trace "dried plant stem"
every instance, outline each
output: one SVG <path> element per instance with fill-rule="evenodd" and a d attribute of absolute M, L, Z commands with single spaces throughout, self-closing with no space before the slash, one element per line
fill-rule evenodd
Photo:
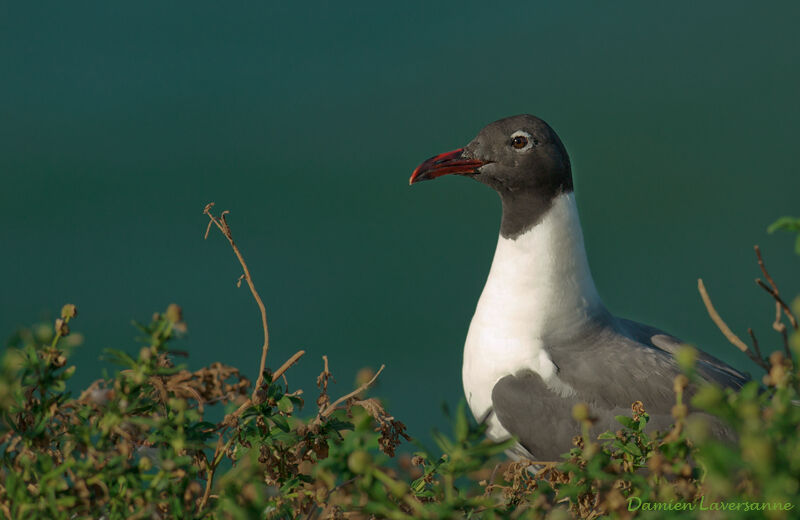
<path fill-rule="evenodd" d="M 714 307 L 711 301 L 702 279 L 698 279 L 698 289 L 708 312 L 711 318 L 720 330 L 731 343 L 743 352 L 747 352 L 749 347 L 731 330 L 720 316 Z"/>
<path fill-rule="evenodd" d="M 561 464 L 565 461 L 535 461 L 531 460 L 529 465 L 531 465 L 554 466 L 560 464 Z"/>
<path fill-rule="evenodd" d="M 206 204 L 203 213 L 210 218 L 204 237 L 206 240 L 212 224 L 216 225 L 229 242 L 243 270 L 242 274 L 237 281 L 238 286 L 241 282 L 242 278 L 244 278 L 260 311 L 264 340 L 262 348 L 259 371 L 252 395 L 234 412 L 225 417 L 217 428 L 221 428 L 213 457 L 210 464 L 207 460 L 206 472 L 206 484 L 203 496 L 198 505 L 198 511 L 202 511 L 207 504 L 213 484 L 214 475 L 225 451 L 230 444 L 234 437 L 225 442 L 224 437 L 227 430 L 243 412 L 255 403 L 257 393 L 263 383 L 267 355 L 269 347 L 269 332 L 265 306 L 254 284 L 247 264 L 233 238 L 231 230 L 226 220 L 227 211 L 223 211 L 218 218 L 211 213 L 214 203 Z M 287 362 L 281 368 L 281 373 L 285 372 L 304 352 L 300 351 L 291 363 Z"/>
<path fill-rule="evenodd" d="M 305 354 L 305 350 L 300 350 L 292 356 L 279 368 L 276 371 L 273 375 L 273 381 L 281 376 Z"/>
<path fill-rule="evenodd" d="M 218 463 L 218 458 L 223 446 L 223 431 L 219 434 L 213 458 L 210 464 L 207 460 L 206 463 L 206 484 L 203 496 L 198 506 L 198 512 L 201 512 L 205 507 L 208 501 L 213 483 L 214 476 Z"/>
<path fill-rule="evenodd" d="M 758 244 L 754 248 L 759 266 L 769 285 L 765 283 L 760 279 L 755 280 L 756 284 L 763 289 L 773 297 L 775 301 L 775 319 L 772 325 L 773 329 L 781 334 L 785 353 L 788 358 L 792 360 L 792 354 L 789 345 L 788 334 L 785 325 L 782 320 L 782 312 L 786 317 L 791 325 L 796 331 L 798 328 L 798 323 L 796 318 L 789 307 L 780 296 L 778 288 L 773 279 L 767 270 Z"/>
<path fill-rule="evenodd" d="M 726 338 L 735 346 L 765 370 L 769 371 L 769 366 L 762 357 L 755 354 L 728 326 L 720 316 L 712 304 L 710 297 L 703 283 L 702 279 L 698 279 L 698 289 L 702 298 L 708 313 L 711 318 Z"/>
<path fill-rule="evenodd" d="M 760 350 L 760 347 L 758 341 L 752 328 L 748 328 L 748 334 L 750 335 L 753 345 L 753 346 L 758 357 L 763 359 L 763 356 Z"/>
<path fill-rule="evenodd" d="M 377 379 L 380 374 L 384 369 L 386 365 L 381 365 L 381 366 L 371 379 L 357 388 L 357 389 L 341 397 L 321 410 L 317 419 L 318 424 L 321 420 L 321 419 L 331 414 L 336 408 L 340 404 L 351 398 L 356 396 L 371 386 Z"/>
<path fill-rule="evenodd" d="M 781 324 L 781 315 L 783 311 L 793 328 L 797 330 L 798 326 L 796 319 L 791 311 L 790 307 L 786 304 L 780 296 L 776 288 L 766 285 L 760 278 L 755 279 L 756 284 L 763 289 L 776 300 L 776 317 L 773 326 L 777 330 L 776 324 Z"/>
<path fill-rule="evenodd" d="M 761 281 L 757 279 L 755 282 L 774 297 L 776 301 L 777 313 L 776 322 L 779 321 L 780 316 L 780 312 L 782 309 L 792 327 L 796 330 L 798 329 L 798 321 L 791 309 L 779 296 L 779 291 L 774 281 L 768 272 L 764 263 L 759 246 L 755 245 L 754 248 L 757 256 L 758 264 L 769 284 L 769 288 Z"/>
<path fill-rule="evenodd" d="M 252 397 L 241 404 L 234 412 L 227 414 L 218 427 L 226 427 L 231 426 L 238 417 L 246 410 L 253 405 L 254 401 Z M 276 378 L 281 376 L 305 354 L 305 350 L 300 350 L 287 360 L 275 373 L 273 380 Z"/>
<path fill-rule="evenodd" d="M 211 202 L 205 206 L 203 213 L 208 216 L 210 220 L 206 230 L 204 238 L 207 239 L 212 223 L 218 227 L 218 228 L 228 240 L 235 254 L 243 269 L 243 276 L 257 304 L 260 311 L 263 330 L 264 340 L 258 376 L 256 382 L 251 399 L 252 401 L 256 401 L 255 397 L 257 392 L 263 384 L 266 359 L 269 347 L 269 333 L 265 306 L 255 287 L 248 267 L 243 257 L 232 236 L 231 230 L 226 221 L 227 210 L 222 212 L 219 217 L 216 217 L 210 212 L 215 203 Z"/>
<path fill-rule="evenodd" d="M 216 225 L 229 242 L 244 272 L 237 281 L 238 286 L 244 278 L 260 311 L 264 340 L 261 355 L 258 377 L 251 396 L 233 412 L 225 416 L 221 423 L 215 428 L 219 430 L 215 451 L 211 462 L 206 461 L 206 484 L 203 496 L 198 505 L 198 511 L 202 511 L 206 506 L 210 497 L 215 472 L 225 452 L 235 437 L 230 437 L 226 442 L 224 438 L 227 431 L 246 410 L 258 402 L 257 395 L 264 382 L 264 374 L 269 346 L 269 332 L 265 306 L 254 284 L 247 264 L 233 238 L 231 230 L 226 220 L 226 215 L 230 212 L 224 211 L 217 217 L 210 212 L 215 203 L 211 202 L 205 206 L 203 213 L 210 219 L 203 239 L 207 239 L 212 225 Z M 305 350 L 300 350 L 287 360 L 273 375 L 273 381 L 281 376 L 305 354 Z"/>

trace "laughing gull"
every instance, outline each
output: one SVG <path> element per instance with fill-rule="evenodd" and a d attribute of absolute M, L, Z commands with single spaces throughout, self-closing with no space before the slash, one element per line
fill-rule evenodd
<path fill-rule="evenodd" d="M 597 419 L 592 434 L 620 428 L 613 417 L 630 412 L 631 403 L 641 399 L 651 419 L 647 427 L 663 429 L 672 424 L 671 409 L 675 402 L 673 380 L 681 372 L 673 356 L 684 342 L 651 326 L 613 316 L 601 302 L 590 272 L 574 197 L 570 162 L 566 149 L 552 128 L 540 118 L 523 114 L 496 121 L 485 127 L 466 147 L 432 157 L 420 165 L 411 175 L 410 184 L 449 174 L 466 175 L 494 189 L 500 196 L 503 210 L 499 238 L 489 275 L 470 325 L 465 344 L 462 375 L 465 394 L 472 413 L 477 419 L 488 418 L 488 437 L 499 440 L 515 435 L 520 442 L 510 453 L 511 457 L 553 461 L 571 448 L 572 437 L 580 433 L 579 426 L 571 416 L 573 405 L 586 402 Z M 699 352 L 696 369 L 700 377 L 724 386 L 739 388 L 748 378 L 715 357 Z M 719 423 L 712 423 L 715 434 L 726 436 Z"/>

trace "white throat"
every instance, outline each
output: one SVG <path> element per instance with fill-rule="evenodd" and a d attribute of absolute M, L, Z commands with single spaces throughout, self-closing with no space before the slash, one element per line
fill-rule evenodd
<path fill-rule="evenodd" d="M 465 392 L 472 411 L 479 418 L 485 415 L 491 406 L 491 391 L 497 381 L 504 376 L 526 369 L 535 371 L 555 390 L 563 394 L 571 394 L 571 389 L 556 378 L 554 366 L 543 347 L 542 339 L 549 335 L 578 328 L 604 309 L 590 273 L 574 196 L 570 193 L 558 196 L 538 223 L 515 239 L 500 236 L 488 278 L 470 325 L 464 351 L 463 380 Z"/>

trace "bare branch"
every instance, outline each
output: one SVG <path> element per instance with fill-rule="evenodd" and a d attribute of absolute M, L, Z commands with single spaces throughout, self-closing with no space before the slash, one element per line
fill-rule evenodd
<path fill-rule="evenodd" d="M 731 343 L 743 352 L 747 352 L 749 347 L 730 329 L 715 309 L 706 290 L 702 279 L 698 279 L 698 289 L 708 312 L 711 318 L 720 330 Z"/>
<path fill-rule="evenodd" d="M 305 350 L 300 350 L 292 356 L 279 368 L 276 371 L 273 375 L 273 381 L 282 375 L 293 365 L 305 354 Z"/>
<path fill-rule="evenodd" d="M 781 309 L 794 329 L 798 330 L 798 320 L 794 315 L 790 307 L 780 298 L 777 286 L 767 270 L 759 247 L 757 244 L 754 248 L 756 253 L 759 266 L 766 279 L 769 284 L 769 288 L 761 279 L 756 279 L 756 283 L 766 291 L 773 296 L 776 301 L 776 323 L 780 322 Z M 780 330 L 773 325 L 774 328 L 780 332 Z"/>
<path fill-rule="evenodd" d="M 759 344 L 754 332 L 752 328 L 748 328 L 748 333 L 750 336 L 756 353 L 758 357 L 763 359 L 763 356 L 760 350 Z"/>
<path fill-rule="evenodd" d="M 320 412 L 316 422 L 320 422 L 322 418 L 332 413 L 336 408 L 340 404 L 351 398 L 356 396 L 371 386 L 377 379 L 380 374 L 384 369 L 386 365 L 382 365 L 370 380 L 363 384 L 355 390 L 339 398 Z"/>
<path fill-rule="evenodd" d="M 769 371 L 769 366 L 763 358 L 752 350 L 731 330 L 720 316 L 714 307 L 702 280 L 698 278 L 698 289 L 702 298 L 709 315 L 719 329 L 731 343 L 744 353 L 753 361 L 767 371 Z M 749 329 L 751 336 L 755 341 L 754 333 Z M 755 343 L 757 349 L 757 342 Z"/>
<path fill-rule="evenodd" d="M 257 304 L 260 311 L 263 330 L 264 340 L 258 375 L 251 399 L 252 401 L 256 402 L 256 394 L 263 384 L 266 359 L 269 347 L 269 335 L 266 312 L 264 304 L 255 287 L 248 267 L 239 249 L 235 243 L 229 226 L 226 220 L 227 210 L 222 212 L 219 217 L 216 217 L 210 212 L 215 203 L 211 202 L 205 206 L 203 213 L 209 217 L 210 221 L 206 231 L 205 237 L 206 239 L 212 223 L 216 225 L 228 240 L 233 250 L 243 269 L 243 275 Z"/>
<path fill-rule="evenodd" d="M 201 512 L 205 507 L 209 498 L 217 465 L 216 462 L 218 455 L 223 447 L 223 437 L 220 433 L 216 446 L 214 455 L 210 463 L 206 460 L 206 484 L 203 496 L 198 506 L 198 512 Z"/>
<path fill-rule="evenodd" d="M 786 356 L 789 360 L 793 360 L 793 355 L 791 351 L 788 335 L 785 327 L 781 332 L 783 341 L 783 345 Z"/>
<path fill-rule="evenodd" d="M 757 284 L 774 298 L 776 307 L 775 312 L 775 319 L 772 326 L 774 330 L 781 334 L 783 342 L 783 347 L 786 355 L 790 360 L 793 358 L 789 344 L 788 334 L 785 325 L 782 320 L 782 311 L 792 327 L 796 330 L 798 329 L 798 323 L 796 318 L 788 305 L 783 300 L 780 296 L 777 286 L 766 268 L 759 246 L 757 244 L 754 248 L 757 257 L 758 263 L 769 285 L 765 283 L 760 279 L 754 280 Z"/>

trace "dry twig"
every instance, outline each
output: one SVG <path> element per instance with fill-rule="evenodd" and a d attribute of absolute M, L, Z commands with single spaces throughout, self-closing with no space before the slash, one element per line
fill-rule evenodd
<path fill-rule="evenodd" d="M 775 301 L 776 311 L 775 319 L 772 326 L 774 330 L 781 334 L 785 353 L 788 358 L 792 360 L 792 354 L 789 347 L 788 334 L 785 325 L 782 320 L 782 312 L 786 317 L 792 326 L 796 331 L 798 328 L 798 323 L 796 318 L 788 305 L 783 300 L 780 296 L 777 286 L 767 270 L 759 247 L 757 244 L 754 248 L 757 258 L 759 266 L 769 285 L 765 284 L 760 278 L 755 280 L 756 284 L 763 289 L 773 297 Z"/>
<path fill-rule="evenodd" d="M 386 365 L 382 365 L 370 380 L 363 384 L 355 390 L 339 398 L 319 412 L 316 422 L 320 423 L 323 418 L 331 414 L 336 409 L 338 405 L 356 396 L 371 386 L 377 379 L 380 374 L 384 369 Z"/>
<path fill-rule="evenodd" d="M 760 350 L 760 347 L 758 341 L 752 328 L 748 328 L 748 333 L 750 336 L 756 353 L 759 358 L 763 359 L 763 356 Z"/>
<path fill-rule="evenodd" d="M 226 221 L 227 210 L 222 212 L 219 217 L 216 217 L 210 212 L 215 203 L 211 202 L 205 206 L 203 213 L 208 216 L 210 220 L 204 238 L 207 238 L 212 224 L 216 225 L 218 228 L 228 240 L 233 250 L 243 269 L 243 275 L 258 306 L 260 311 L 263 330 L 264 340 L 258 375 L 251 399 L 252 401 L 256 402 L 256 394 L 263 384 L 266 358 L 269 347 L 269 335 L 266 312 L 264 304 L 255 287 L 248 267 L 243 257 L 232 236 L 232 233 Z M 240 276 L 238 282 L 242 281 Z"/>
<path fill-rule="evenodd" d="M 748 346 L 731 330 L 720 316 L 714 307 L 711 301 L 702 279 L 698 279 L 698 289 L 708 312 L 711 318 L 728 340 L 741 351 L 746 353 L 748 350 Z"/>
<path fill-rule="evenodd" d="M 215 451 L 211 462 L 206 466 L 207 476 L 206 485 L 203 496 L 198 506 L 198 511 L 202 511 L 206 505 L 209 498 L 215 472 L 226 447 L 233 438 L 229 439 L 228 443 L 224 443 L 224 435 L 228 428 L 234 424 L 236 419 L 257 400 L 256 396 L 263 383 L 266 358 L 269 347 L 269 333 L 265 306 L 255 287 L 247 265 L 240 251 L 233 238 L 231 230 L 226 220 L 227 211 L 223 211 L 218 218 L 210 212 L 214 205 L 213 202 L 206 205 L 203 212 L 210 219 L 203 239 L 208 237 L 212 224 L 216 225 L 229 242 L 243 270 L 242 274 L 237 281 L 237 286 L 240 286 L 242 278 L 244 278 L 259 308 L 263 330 L 264 340 L 261 357 L 259 371 L 252 395 L 234 412 L 225 416 L 222 422 L 216 427 L 220 429 Z M 291 364 L 283 368 L 284 372 Z"/>
<path fill-rule="evenodd" d="M 320 395 L 316 402 L 320 412 L 330 403 L 330 398 L 327 391 L 329 382 L 332 378 L 335 381 L 332 374 L 329 370 L 329 363 L 327 355 L 323 355 L 322 358 L 324 362 L 324 366 L 323 370 L 318 377 L 316 382 L 320 390 Z"/>
<path fill-rule="evenodd" d="M 766 287 L 764 283 L 757 279 L 757 283 L 776 299 L 776 306 L 779 307 L 778 311 L 778 315 L 780 314 L 780 310 L 783 310 L 792 327 L 797 330 L 798 328 L 798 321 L 791 309 L 779 296 L 779 291 L 774 281 L 767 270 L 761 254 L 759 246 L 753 246 L 757 256 L 759 266 L 768 282 L 770 287 Z"/>
<path fill-rule="evenodd" d="M 698 279 L 698 289 L 708 312 L 711 318 L 726 338 L 735 346 L 765 370 L 769 371 L 769 366 L 764 359 L 754 353 L 728 326 L 720 316 L 712 304 L 710 297 L 703 283 L 702 279 Z"/>
<path fill-rule="evenodd" d="M 202 497 L 198 506 L 198 512 L 202 511 L 205 507 L 207 503 L 213 483 L 213 479 L 216 468 L 218 464 L 217 460 L 223 445 L 223 436 L 221 433 L 218 438 L 214 455 L 210 464 L 206 459 L 206 484 L 203 496 Z"/>
<path fill-rule="evenodd" d="M 273 381 L 281 376 L 292 366 L 305 354 L 305 350 L 300 350 L 292 356 L 279 368 L 276 371 L 273 375 Z"/>

